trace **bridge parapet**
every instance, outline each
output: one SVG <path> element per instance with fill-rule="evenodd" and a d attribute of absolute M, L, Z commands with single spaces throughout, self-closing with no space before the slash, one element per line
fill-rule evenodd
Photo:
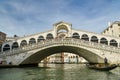
<path fill-rule="evenodd" d="M 10 51 L 5 51 L 0 54 L 0 57 L 4 57 L 12 55 L 15 55 L 26 52 L 27 51 L 31 51 L 32 50 L 41 48 L 41 49 L 50 47 L 58 45 L 61 46 L 67 46 L 72 45 L 70 46 L 74 45 L 79 46 L 77 47 L 82 46 L 92 48 L 94 48 L 106 51 L 120 53 L 120 48 L 114 47 L 115 46 L 110 46 L 103 44 L 92 42 L 87 41 L 79 39 L 71 38 L 66 38 L 64 39 L 54 39 L 42 41 L 38 43 L 25 46 L 20 48 L 14 49 Z"/>

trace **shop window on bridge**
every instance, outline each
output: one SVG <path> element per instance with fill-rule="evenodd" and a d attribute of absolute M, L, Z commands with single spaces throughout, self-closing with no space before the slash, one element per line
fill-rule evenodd
<path fill-rule="evenodd" d="M 89 41 L 89 38 L 87 34 L 83 34 L 81 37 L 81 39 L 88 41 Z"/>
<path fill-rule="evenodd" d="M 35 44 L 36 42 L 35 38 L 32 38 L 29 40 L 29 44 Z"/>
<path fill-rule="evenodd" d="M 80 37 L 78 33 L 73 33 L 72 39 L 73 38 L 80 39 Z"/>
<path fill-rule="evenodd" d="M 92 36 L 91 38 L 91 42 L 95 42 L 98 43 L 98 38 L 96 36 Z"/>
<path fill-rule="evenodd" d="M 26 44 L 27 46 L 27 41 L 26 40 L 22 40 L 20 44 L 21 47 L 25 46 Z"/>
<path fill-rule="evenodd" d="M 37 40 L 37 42 L 39 42 L 45 40 L 43 36 L 39 36 Z"/>
<path fill-rule="evenodd" d="M 3 47 L 3 51 L 5 51 L 10 50 L 10 46 L 11 45 L 7 44 Z"/>
<path fill-rule="evenodd" d="M 108 42 L 106 38 L 101 38 L 100 41 L 100 43 L 108 45 Z"/>
<path fill-rule="evenodd" d="M 117 41 L 113 39 L 111 40 L 110 41 L 110 45 L 112 46 L 116 46 L 117 48 L 118 44 Z"/>
<path fill-rule="evenodd" d="M 53 39 L 53 36 L 50 32 L 48 35 L 47 33 L 46 39 Z"/>
<path fill-rule="evenodd" d="M 19 47 L 17 42 L 14 42 L 12 45 L 12 49 L 17 48 Z"/>

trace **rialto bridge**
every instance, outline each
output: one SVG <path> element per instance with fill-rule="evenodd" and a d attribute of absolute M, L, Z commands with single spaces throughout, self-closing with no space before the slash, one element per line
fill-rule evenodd
<path fill-rule="evenodd" d="M 12 62 L 13 65 L 22 65 L 37 64 L 46 57 L 56 53 L 67 52 L 77 54 L 80 56 L 81 56 L 86 59 L 89 63 L 104 63 L 104 59 L 105 57 L 108 59 L 109 63 L 113 63 L 117 64 L 120 63 L 120 38 L 116 37 L 113 37 L 95 33 L 81 30 L 74 29 L 72 28 L 72 24 L 64 22 L 60 22 L 53 25 L 53 29 L 48 31 L 35 34 L 22 37 L 16 37 L 12 40 L 7 41 L 2 44 L 2 49 L 0 55 L 0 61 L 6 61 L 7 63 Z"/>

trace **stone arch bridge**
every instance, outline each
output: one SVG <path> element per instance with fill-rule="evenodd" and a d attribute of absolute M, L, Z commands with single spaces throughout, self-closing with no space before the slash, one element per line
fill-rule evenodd
<path fill-rule="evenodd" d="M 109 62 L 109 63 L 113 63 L 117 64 L 120 63 L 120 50 L 119 45 L 120 41 L 119 38 L 115 37 L 108 36 L 91 32 L 84 31 L 80 30 L 73 29 L 71 24 L 69 23 L 64 22 L 60 22 L 53 25 L 54 29 L 46 32 L 43 32 L 27 36 L 21 37 L 14 37 L 14 39 L 6 41 L 7 42 L 3 43 L 2 48 L 0 55 L 0 61 L 6 61 L 7 63 L 12 62 L 13 65 L 22 65 L 37 64 L 43 59 L 50 55 L 57 53 L 64 52 L 68 52 L 76 54 L 83 57 L 84 58 L 89 62 L 92 63 L 104 63 L 104 59 L 106 56 Z"/>

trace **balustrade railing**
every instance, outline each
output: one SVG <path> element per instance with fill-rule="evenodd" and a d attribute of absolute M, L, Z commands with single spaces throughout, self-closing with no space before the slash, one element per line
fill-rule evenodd
<path fill-rule="evenodd" d="M 115 47 L 111 46 L 110 46 L 103 44 L 92 42 L 87 41 L 79 39 L 70 38 L 66 38 L 64 39 L 54 39 L 42 41 L 35 44 L 27 45 L 23 47 L 17 48 L 10 51 L 5 51 L 1 53 L 0 52 L 0 57 L 5 56 L 13 55 L 23 53 L 27 51 L 28 51 L 41 48 L 41 49 L 44 48 L 52 46 L 61 45 L 65 45 L 63 46 L 68 45 L 72 45 L 70 46 L 74 45 L 79 46 L 77 47 L 82 46 L 93 48 L 104 50 L 115 52 L 120 53 L 120 48 Z"/>

